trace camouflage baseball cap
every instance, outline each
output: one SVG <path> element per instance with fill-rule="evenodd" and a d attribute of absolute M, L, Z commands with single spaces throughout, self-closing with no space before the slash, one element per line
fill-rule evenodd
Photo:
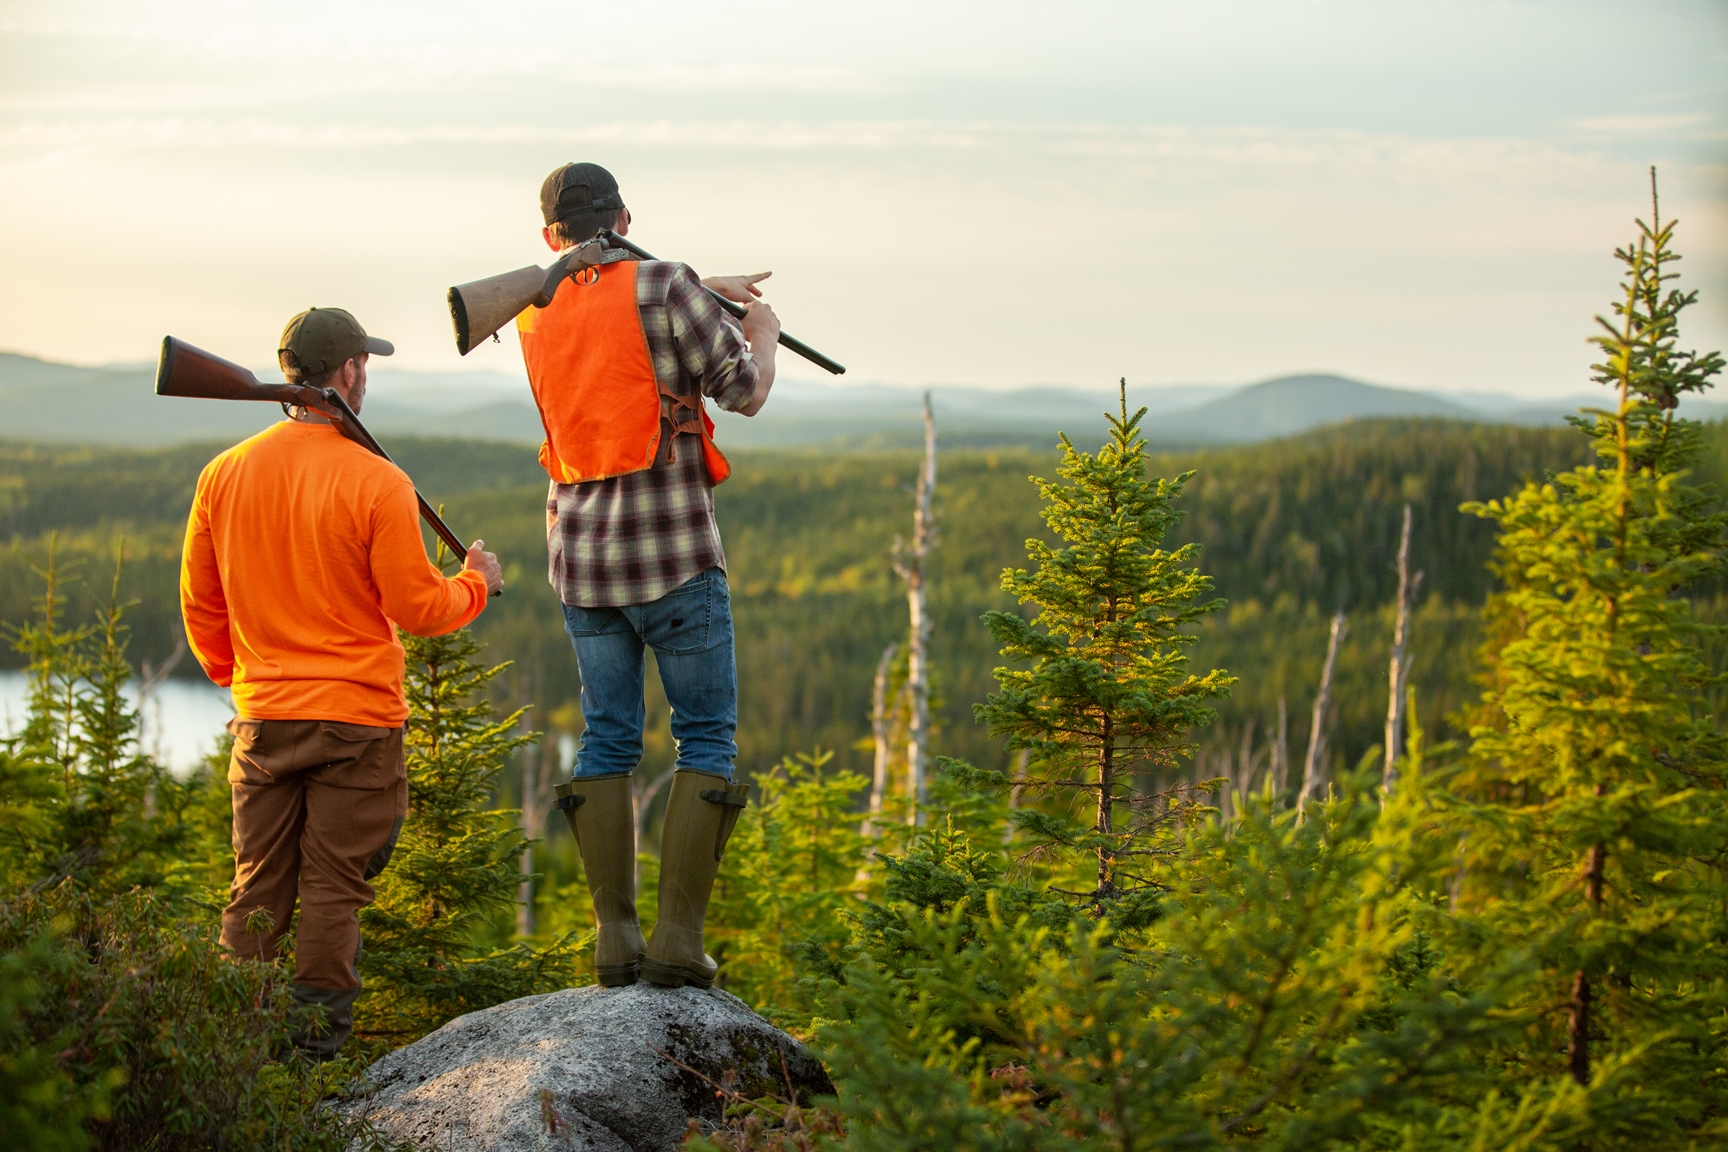
<path fill-rule="evenodd" d="M 361 354 L 392 355 L 395 349 L 390 342 L 369 336 L 352 314 L 342 309 L 314 307 L 293 317 L 283 331 L 278 350 L 279 360 L 284 371 L 304 376 L 316 375 Z"/>

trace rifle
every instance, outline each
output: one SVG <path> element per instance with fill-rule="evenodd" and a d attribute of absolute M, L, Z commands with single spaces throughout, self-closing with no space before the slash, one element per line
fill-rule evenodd
<path fill-rule="evenodd" d="M 161 348 L 155 390 L 157 395 L 182 397 L 271 402 L 313 409 L 328 417 L 343 436 L 385 460 L 394 463 L 379 442 L 367 431 L 341 394 L 334 389 L 289 383 L 263 383 L 250 370 L 169 335 L 165 337 Z M 420 515 L 455 556 L 465 556 L 467 549 L 431 505 L 415 490 Z"/>
<path fill-rule="evenodd" d="M 450 288 L 447 294 L 458 350 L 463 356 L 530 306 L 544 308 L 550 304 L 561 282 L 601 263 L 601 254 L 607 246 L 626 250 L 642 260 L 656 260 L 650 253 L 608 229 L 601 229 L 595 238 L 566 251 L 548 267 L 531 266 Z M 783 331 L 779 334 L 778 343 L 836 376 L 846 371 L 844 366 Z M 704 289 L 727 313 L 738 318 L 745 316 L 745 308 L 709 289 Z"/>

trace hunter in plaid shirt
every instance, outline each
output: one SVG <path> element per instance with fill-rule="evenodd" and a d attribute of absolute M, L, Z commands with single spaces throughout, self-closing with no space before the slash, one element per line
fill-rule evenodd
<path fill-rule="evenodd" d="M 713 508 L 712 489 L 699 436 L 682 432 L 670 438 L 673 452 L 660 451 L 652 468 L 602 480 L 550 485 L 547 503 L 549 578 L 563 603 L 589 608 L 648 604 L 708 568 L 726 568 Z M 682 395 L 702 394 L 730 412 L 750 402 L 759 374 L 739 328 L 712 299 L 688 265 L 662 261 L 642 261 L 637 269 L 637 300 L 653 369 L 661 384 Z M 624 249 L 610 249 L 602 262 L 631 259 Z"/>
<path fill-rule="evenodd" d="M 583 258 L 538 317 L 531 308 L 517 317 L 524 358 L 547 433 L 541 460 L 554 480 L 547 503 L 550 570 L 580 674 L 583 721 L 572 780 L 558 786 L 559 805 L 575 834 L 595 915 L 594 966 L 599 984 L 618 988 L 642 978 L 665 987 L 713 986 L 718 966 L 704 949 L 704 917 L 725 843 L 750 790 L 734 779 L 738 693 L 732 610 L 710 489 L 723 460 L 701 434 L 696 408 L 704 397 L 748 417 L 761 410 L 774 384 L 779 321 L 754 285 L 769 273 L 700 280 L 683 264 L 644 260 L 627 267 L 628 249 L 602 245 L 600 267 L 587 262 L 596 249 L 573 251 L 607 228 L 620 239 L 631 223 L 615 178 L 596 163 L 570 163 L 555 170 L 542 184 L 543 239 L 551 250 Z M 635 905 L 637 834 L 632 776 L 642 760 L 646 655 L 650 648 L 668 704 L 677 758 L 663 818 L 657 923 L 645 941 Z M 707 289 L 745 305 L 741 325 L 733 325 Z"/>

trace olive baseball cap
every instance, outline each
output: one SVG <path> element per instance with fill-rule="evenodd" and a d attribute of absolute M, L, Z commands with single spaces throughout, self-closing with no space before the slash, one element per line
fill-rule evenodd
<path fill-rule="evenodd" d="M 284 370 L 305 376 L 316 375 L 363 353 L 388 356 L 394 353 L 394 346 L 390 342 L 368 335 L 352 314 L 343 309 L 314 307 L 294 316 L 283 330 L 278 350 L 279 360 Z"/>
<path fill-rule="evenodd" d="M 584 215 L 622 209 L 624 204 L 615 178 L 603 167 L 590 163 L 566 163 L 551 173 L 543 183 L 539 199 L 546 226 Z"/>

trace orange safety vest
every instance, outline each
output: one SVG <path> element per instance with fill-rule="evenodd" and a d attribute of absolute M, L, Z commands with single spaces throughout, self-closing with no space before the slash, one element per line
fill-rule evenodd
<path fill-rule="evenodd" d="M 546 436 L 538 460 L 554 481 L 567 484 L 608 478 L 651 468 L 662 443 L 664 429 L 700 434 L 711 485 L 727 479 L 731 467 L 712 439 L 714 427 L 698 394 L 688 398 L 665 389 L 654 372 L 637 303 L 637 261 L 620 261 L 596 266 L 560 283 L 548 307 L 524 309 L 516 321 L 527 373 Z M 673 459 L 672 434 L 665 434 L 666 460 Z"/>

